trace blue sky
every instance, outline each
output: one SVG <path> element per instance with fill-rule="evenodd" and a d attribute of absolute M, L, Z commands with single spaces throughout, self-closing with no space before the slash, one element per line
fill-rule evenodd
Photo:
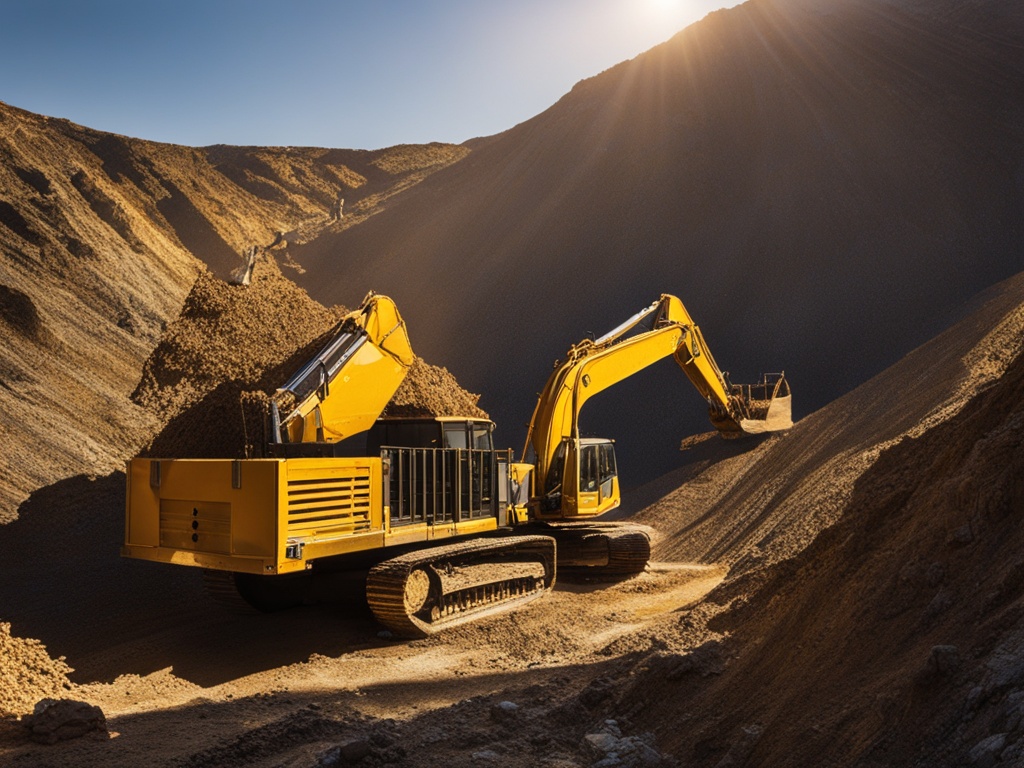
<path fill-rule="evenodd" d="M 209 144 L 302 145 L 371 149 L 403 143 L 455 142 L 500 132 L 545 110 L 579 81 L 651 48 L 718 7 L 735 5 L 737 0 L 370 0 L 359 2 L 239 0 L 0 0 L 0 101 L 41 114 L 67 118 L 93 128 L 153 140 L 200 146 Z"/>

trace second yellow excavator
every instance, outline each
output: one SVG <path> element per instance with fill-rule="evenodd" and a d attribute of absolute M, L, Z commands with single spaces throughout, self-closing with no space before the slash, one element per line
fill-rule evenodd
<path fill-rule="evenodd" d="M 613 441 L 580 437 L 579 412 L 590 398 L 660 360 L 672 356 L 707 403 L 712 423 L 725 438 L 779 431 L 792 427 L 791 395 L 784 373 L 765 374 L 758 385 L 732 385 L 715 361 L 700 330 L 678 298 L 666 294 L 605 335 L 595 340 L 586 339 L 571 347 L 564 361 L 557 362 L 535 406 L 522 456 L 533 458 L 533 463 L 512 465 L 515 480 L 530 484 L 529 519 L 548 522 L 547 532 L 556 535 L 561 551 L 572 548 L 559 558 L 562 564 L 597 566 L 618 574 L 641 571 L 649 558 L 649 539 L 639 528 L 622 523 L 599 525 L 564 522 L 597 516 L 619 506 L 621 498 Z"/>
<path fill-rule="evenodd" d="M 202 568 L 213 595 L 268 610 L 331 597 L 357 580 L 376 618 L 396 634 L 423 635 L 533 600 L 553 587 L 557 567 L 586 568 L 598 573 L 625 574 L 642 571 L 650 555 L 649 539 L 641 527 L 588 520 L 619 504 L 620 490 L 612 441 L 579 437 L 578 417 L 585 400 L 664 357 L 672 354 L 708 402 L 714 425 L 725 435 L 781 430 L 791 425 L 789 389 L 783 374 L 767 377 L 756 387 L 734 387 L 716 365 L 698 329 L 678 299 L 666 295 L 604 337 L 572 346 L 565 362 L 557 364 L 535 407 L 524 450 L 535 462 L 514 462 L 511 450 L 495 450 L 490 420 L 466 417 L 378 419 L 414 359 L 404 322 L 391 299 L 370 293 L 360 308 L 343 319 L 325 347 L 271 396 L 266 408 L 266 438 L 256 455 L 241 459 L 135 458 L 128 463 L 125 542 L 122 556 Z M 647 319 L 651 329 L 635 331 Z"/>

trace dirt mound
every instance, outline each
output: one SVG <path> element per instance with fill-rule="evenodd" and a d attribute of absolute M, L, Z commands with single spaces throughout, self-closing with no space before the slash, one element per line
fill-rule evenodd
<path fill-rule="evenodd" d="M 186 299 L 179 317 L 170 324 L 143 368 L 142 377 L 132 396 L 135 402 L 157 415 L 166 424 L 145 453 L 152 456 L 187 458 L 234 458 L 246 455 L 246 445 L 262 438 L 262 418 L 252 418 L 252 409 L 243 405 L 257 393 L 271 393 L 298 365 L 314 353 L 346 311 L 342 307 L 328 309 L 310 299 L 307 294 L 282 275 L 273 257 L 265 254 L 258 257 L 249 286 L 232 285 L 206 272 L 200 274 Z"/>
<path fill-rule="evenodd" d="M 200 274 L 186 299 L 178 318 L 168 326 L 160 342 L 145 364 L 140 382 L 133 393 L 133 400 L 165 418 L 174 417 L 199 402 L 227 380 L 256 389 L 268 371 L 328 332 L 344 313 L 343 309 L 328 310 L 283 276 L 272 256 L 259 256 L 250 286 L 231 285 L 207 272 Z"/>
<path fill-rule="evenodd" d="M 64 656 L 53 660 L 38 640 L 16 637 L 11 634 L 11 624 L 0 622 L 0 717 L 11 715 L 23 715 L 31 712 L 35 704 L 43 698 L 56 698 L 67 694 L 73 688 L 67 676 L 73 671 L 65 662 Z"/>
<path fill-rule="evenodd" d="M 417 357 L 407 375 L 385 410 L 385 416 L 465 416 L 488 418 L 488 414 L 477 405 L 481 395 L 470 394 L 460 386 L 454 376 L 446 368 L 431 365 Z"/>
<path fill-rule="evenodd" d="M 263 442 L 263 421 L 268 398 L 289 376 L 323 347 L 346 312 L 343 307 L 324 308 L 283 275 L 271 255 L 258 257 L 250 286 L 231 285 L 208 273 L 200 275 L 185 302 L 178 320 L 171 324 L 147 362 L 140 382 L 133 395 L 135 402 L 158 415 L 167 424 L 148 449 L 146 455 L 183 458 L 233 458 L 245 456 Z M 417 358 L 385 413 L 394 416 L 453 415 L 488 416 L 476 405 L 479 397 L 463 390 L 450 372 Z"/>

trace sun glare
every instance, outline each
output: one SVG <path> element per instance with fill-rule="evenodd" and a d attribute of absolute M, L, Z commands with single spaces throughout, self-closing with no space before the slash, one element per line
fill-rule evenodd
<path fill-rule="evenodd" d="M 729 4 L 725 2 L 714 2 L 707 0 L 634 0 L 629 4 L 640 21 L 648 27 L 674 32 L 691 23 L 698 20 L 712 9 Z"/>
<path fill-rule="evenodd" d="M 647 5 L 651 7 L 655 12 L 662 13 L 672 13 L 679 10 L 683 3 L 678 0 L 646 0 Z"/>

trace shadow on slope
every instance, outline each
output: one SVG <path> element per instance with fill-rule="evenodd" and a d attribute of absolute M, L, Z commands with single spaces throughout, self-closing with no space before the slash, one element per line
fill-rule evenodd
<path fill-rule="evenodd" d="M 307 659 L 312 653 L 336 653 L 377 643 L 376 628 L 366 608 L 310 607 L 275 615 L 234 616 L 205 595 L 199 569 L 175 567 L 121 558 L 118 549 L 123 538 L 125 479 L 123 472 L 97 479 L 78 476 L 37 491 L 19 508 L 19 519 L 0 528 L 0 551 L 6 553 L 0 564 L 0 604 L 16 635 L 39 639 L 53 656 L 66 655 L 75 682 L 109 681 L 122 674 L 148 674 L 171 666 L 178 677 L 206 686 Z"/>
<path fill-rule="evenodd" d="M 239 768 L 256 765 L 315 765 L 318 758 L 336 745 L 353 744 L 359 756 L 325 764 L 398 765 L 417 767 L 477 765 L 483 762 L 515 768 L 530 768 L 556 760 L 575 765 L 594 759 L 583 736 L 601 726 L 596 707 L 601 700 L 601 688 L 580 683 L 592 674 L 601 675 L 622 663 L 612 661 L 590 665 L 569 665 L 506 673 L 456 675 L 448 679 L 429 677 L 353 687 L 338 679 L 327 690 L 274 690 L 232 700 L 198 696 L 182 705 L 110 718 L 109 727 L 119 735 L 113 741 L 84 739 L 50 746 L 30 743 L 18 729 L 0 730 L 0 759 L 32 763 L 56 756 L 62 764 L 90 768 L 151 764 L 188 766 L 192 768 Z M 323 674 L 334 667 L 335 659 L 312 659 L 310 669 Z M 516 706 L 511 713 L 499 706 L 504 700 Z M 631 726 L 623 720 L 620 728 L 628 733 Z M 182 738 L 183 723 L 187 723 L 188 738 Z"/>
<path fill-rule="evenodd" d="M 955 413 L 976 393 L 999 377 L 1024 342 L 1024 273 L 1001 283 L 970 302 L 974 310 L 952 327 L 854 391 L 795 424 L 787 433 L 766 440 L 746 453 L 726 457 L 703 468 L 699 474 L 638 514 L 635 519 L 658 529 L 664 535 L 654 552 L 658 559 L 727 563 L 735 575 L 797 554 L 847 509 L 855 481 L 887 446 L 907 436 L 916 436 Z"/>
<path fill-rule="evenodd" d="M 619 509 L 604 517 L 608 519 L 620 519 L 631 517 L 663 499 L 682 486 L 698 480 L 703 473 L 718 464 L 753 450 L 769 439 L 769 435 L 752 435 L 737 439 L 723 439 L 718 432 L 707 432 L 683 440 L 680 448 L 681 454 L 679 467 L 653 481 L 634 488 L 624 489 L 622 503 Z"/>
<path fill-rule="evenodd" d="M 717 596 L 719 601 L 743 595 L 712 627 L 734 633 L 730 643 L 734 659 L 719 679 L 687 691 L 663 682 L 662 673 L 641 675 L 631 700 L 658 703 L 656 712 L 643 705 L 681 755 L 696 765 L 715 765 L 746 728 L 756 723 L 760 738 L 749 757 L 752 763 L 770 765 L 924 764 L 938 766 L 1014 763 L 1024 755 L 1021 704 L 1024 694 L 1024 528 L 1019 524 L 1024 513 L 1024 356 L 1019 356 L 997 383 L 971 400 L 958 415 L 917 437 L 907 437 L 888 448 L 858 480 L 841 520 L 796 558 L 769 569 L 760 588 L 743 596 L 745 584 L 733 583 Z M 684 712 L 700 712 L 685 733 L 671 729 L 666 722 Z"/>

